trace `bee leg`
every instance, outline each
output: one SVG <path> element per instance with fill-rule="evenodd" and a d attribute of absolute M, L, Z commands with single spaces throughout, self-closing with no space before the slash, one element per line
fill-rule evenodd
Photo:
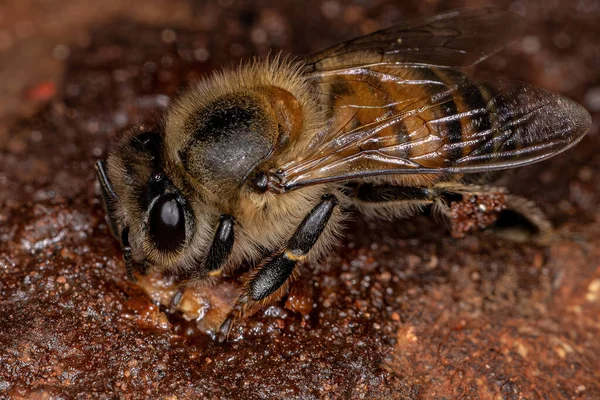
<path fill-rule="evenodd" d="M 531 241 L 541 245 L 547 245 L 555 236 L 555 232 L 552 225 L 543 212 L 534 202 L 518 196 L 510 195 L 506 195 L 505 198 L 506 209 L 501 212 L 499 218 L 493 225 L 491 229 L 495 234 L 506 239 L 517 242 L 524 242 Z"/>
<path fill-rule="evenodd" d="M 221 269 L 231 252 L 234 244 L 234 228 L 235 220 L 233 216 L 226 214 L 220 215 L 220 221 L 216 231 L 210 248 L 207 257 L 205 267 L 209 273 L 209 274 Z"/>
<path fill-rule="evenodd" d="M 206 275 L 214 277 L 220 276 L 222 271 L 222 267 L 230 254 L 232 250 L 234 242 L 234 226 L 235 220 L 233 216 L 226 214 L 220 215 L 220 220 L 207 256 L 206 262 L 196 270 L 188 271 L 180 281 L 184 283 L 180 285 L 176 292 L 171 299 L 169 303 L 169 312 L 175 312 L 181 301 L 186 287 L 185 283 L 190 281 L 196 279 L 201 279 Z"/>
<path fill-rule="evenodd" d="M 454 218 L 453 204 L 459 204 L 472 197 L 480 200 L 484 198 L 492 199 L 496 196 L 503 199 L 503 210 L 497 211 L 488 208 L 487 212 L 496 213 L 497 219 L 492 215 L 484 215 L 477 222 L 484 225 L 478 227 L 487 228 L 499 236 L 518 242 L 529 241 L 541 244 L 545 244 L 552 235 L 552 229 L 551 225 L 540 209 L 532 202 L 517 196 L 506 194 L 503 188 L 454 182 L 440 182 L 428 187 L 424 186 L 420 187 L 407 186 L 363 184 L 349 188 L 352 197 L 356 206 L 364 213 L 372 216 L 401 218 L 416 214 L 425 207 L 431 206 L 435 218 L 452 228 L 452 222 L 456 222 Z M 463 232 L 452 229 L 455 236 L 462 236 Z M 483 201 L 481 210 L 487 210 Z"/>
<path fill-rule="evenodd" d="M 126 278 L 132 282 L 136 282 L 136 278 L 133 274 L 134 266 L 131 247 L 130 246 L 128 237 L 129 235 L 129 227 L 127 226 L 123 229 L 121 237 L 123 256 L 126 268 Z"/>
<path fill-rule="evenodd" d="M 479 205 L 482 209 L 497 214 L 490 223 L 482 227 L 505 239 L 517 242 L 533 242 L 539 244 L 547 244 L 554 234 L 551 224 L 543 213 L 535 203 L 521 197 L 509 194 L 502 188 L 484 186 L 466 185 L 451 183 L 441 183 L 432 187 L 436 195 L 434 201 L 434 210 L 450 222 L 453 218 L 452 204 L 461 202 L 470 197 L 477 199 L 486 197 L 501 196 L 501 211 L 486 210 L 485 200 Z"/>
<path fill-rule="evenodd" d="M 206 275 L 213 277 L 217 277 L 221 276 L 223 266 L 227 260 L 232 250 L 235 238 L 234 231 L 235 220 L 233 216 L 226 214 L 220 215 L 220 220 L 216 230 L 210 247 L 207 255 L 206 262 L 199 266 L 198 269 L 188 272 L 185 280 L 203 279 Z"/>
<path fill-rule="evenodd" d="M 349 194 L 353 200 L 354 204 L 362 213 L 366 215 L 388 219 L 408 217 L 417 214 L 425 208 L 433 204 L 435 195 L 431 188 L 423 186 L 404 186 L 384 184 L 380 185 L 368 183 L 358 185 L 348 186 Z"/>
<path fill-rule="evenodd" d="M 257 310 L 281 297 L 293 279 L 296 265 L 305 259 L 325 228 L 338 201 L 334 195 L 325 195 L 318 205 L 314 207 L 301 223 L 283 250 L 273 256 L 262 265 L 243 288 L 243 293 L 238 299 L 233 308 L 220 327 L 217 336 L 220 343 L 226 340 L 233 325 L 236 320 Z"/>

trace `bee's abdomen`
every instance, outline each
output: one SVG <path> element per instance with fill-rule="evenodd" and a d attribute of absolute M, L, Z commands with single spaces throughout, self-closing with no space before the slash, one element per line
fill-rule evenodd
<path fill-rule="evenodd" d="M 433 96 L 432 106 L 425 109 L 421 116 L 432 133 L 440 138 L 442 144 L 437 151 L 439 164 L 430 166 L 460 170 L 475 169 L 479 171 L 503 169 L 549 157 L 575 144 L 590 127 L 590 116 L 581 105 L 556 93 L 518 81 L 474 81 L 457 69 L 427 68 L 433 74 L 450 89 Z"/>
<path fill-rule="evenodd" d="M 417 90 L 399 83 L 395 85 L 371 82 L 371 86 L 386 94 L 386 103 L 395 105 L 389 112 L 394 123 L 377 132 L 374 142 L 381 153 L 402 157 L 426 168 L 449 170 L 463 168 L 473 165 L 502 166 L 507 168 L 524 160 L 544 156 L 566 146 L 585 130 L 584 126 L 589 117 L 580 105 L 555 93 L 519 81 L 474 81 L 461 70 L 431 67 L 421 67 L 411 72 L 411 79 L 426 82 Z M 353 125 L 364 125 L 367 121 L 361 121 Z"/>
<path fill-rule="evenodd" d="M 460 70 L 421 66 L 417 68 L 398 66 L 371 67 L 351 76 L 345 76 L 320 84 L 327 94 L 323 100 L 332 109 L 333 117 L 332 131 L 341 136 L 354 130 L 365 130 L 355 142 L 360 145 L 360 150 L 377 150 L 379 154 L 418 160 L 419 164 L 429 168 L 447 168 L 470 152 L 479 144 L 477 138 L 491 133 L 496 122 L 493 114 L 498 110 L 507 110 L 505 119 L 510 118 L 510 112 L 501 96 L 497 96 L 492 103 L 491 98 L 495 93 L 492 87 L 476 83 Z"/>
<path fill-rule="evenodd" d="M 339 181 L 383 175 L 478 173 L 506 169 L 539 161 L 558 153 L 577 143 L 591 126 L 590 114 L 580 105 L 558 94 L 523 83 L 514 81 L 478 82 L 471 80 L 462 70 L 430 66 L 392 64 L 388 65 L 373 65 L 323 74 L 314 81 L 320 100 L 329 114 L 326 134 L 317 136 L 320 143 L 313 144 L 314 152 L 285 165 L 278 174 L 278 182 L 288 190 L 311 183 Z"/>
<path fill-rule="evenodd" d="M 491 97 L 490 88 L 483 84 L 476 83 L 463 73 L 457 70 L 436 68 L 424 68 L 423 73 L 427 74 L 445 85 L 446 89 L 432 94 L 432 106 L 426 109 L 423 116 L 427 126 L 441 139 L 442 145 L 440 149 L 439 167 L 449 167 L 481 146 L 480 138 L 495 135 L 494 126 L 498 125 L 496 110 L 501 109 L 507 109 L 503 97 L 497 97 L 495 103 L 490 102 Z M 490 148 L 490 154 L 495 149 Z"/>

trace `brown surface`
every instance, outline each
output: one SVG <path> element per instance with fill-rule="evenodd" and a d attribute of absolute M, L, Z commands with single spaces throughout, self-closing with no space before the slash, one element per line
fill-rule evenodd
<path fill-rule="evenodd" d="M 542 1 L 501 2 L 528 15 L 533 34 L 480 68 L 480 73 L 524 79 L 578 99 L 595 111 L 593 131 L 574 149 L 545 163 L 516 171 L 503 179 L 513 192 L 537 201 L 558 228 L 561 238 L 547 248 L 513 244 L 485 234 L 473 234 L 456 240 L 425 217 L 393 222 L 367 221 L 358 216 L 348 226 L 346 239 L 336 253 L 303 275 L 312 281 L 312 290 L 295 291 L 287 307 L 310 314 L 304 317 L 279 305 L 260 313 L 234 330 L 234 341 L 218 346 L 202 331 L 219 310 L 214 303 L 231 293 L 231 282 L 199 294 L 193 309 L 206 311 L 200 325 L 166 314 L 137 287 L 123 280 L 124 268 L 117 245 L 107 232 L 94 181 L 93 161 L 104 155 L 111 136 L 123 125 L 152 120 L 165 99 L 184 84 L 220 65 L 272 49 L 304 53 L 409 16 L 443 9 L 439 1 L 384 1 L 341 3 L 335 1 L 281 2 L 220 2 L 146 1 L 143 7 L 120 7 L 117 0 L 106 1 L 100 10 L 81 6 L 89 1 L 25 1 L 0 4 L 0 58 L 12 60 L 0 68 L 3 107 L 0 147 L 0 397 L 151 397 L 162 396 L 224 398 L 496 398 L 600 398 L 600 355 L 600 139 L 598 131 L 600 104 L 600 1 L 557 1 L 552 8 L 541 8 Z M 444 1 L 444 9 L 482 2 Z M 314 307 L 307 306 L 306 293 L 312 292 Z M 114 10 L 126 13 L 115 21 Z"/>

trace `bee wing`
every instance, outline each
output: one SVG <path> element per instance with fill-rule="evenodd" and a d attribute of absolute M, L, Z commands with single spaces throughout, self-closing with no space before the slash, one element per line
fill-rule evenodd
<path fill-rule="evenodd" d="M 457 10 L 425 19 L 410 21 L 399 26 L 377 31 L 368 35 L 333 46 L 310 56 L 305 61 L 307 74 L 341 68 L 378 63 L 408 63 L 442 67 L 467 67 L 472 66 L 504 48 L 523 33 L 525 26 L 524 20 L 515 14 L 491 7 Z"/>
<path fill-rule="evenodd" d="M 328 114 L 328 127 L 313 138 L 308 151 L 303 155 L 281 166 L 274 174 L 273 186 L 285 191 L 299 187 L 324 182 L 345 181 L 365 177 L 388 174 L 417 174 L 472 173 L 517 167 L 545 159 L 567 149 L 579 141 L 591 126 L 591 116 L 582 106 L 558 94 L 520 82 L 473 82 L 461 70 L 408 65 L 391 64 L 366 67 L 349 68 L 321 74 L 313 83 Z"/>

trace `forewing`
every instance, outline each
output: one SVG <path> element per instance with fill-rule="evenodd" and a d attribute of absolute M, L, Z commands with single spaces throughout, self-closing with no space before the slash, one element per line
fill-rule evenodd
<path fill-rule="evenodd" d="M 457 10 L 425 19 L 406 22 L 399 26 L 378 31 L 362 37 L 339 44 L 309 56 L 306 60 L 307 74 L 336 69 L 378 63 L 409 63 L 442 67 L 468 67 L 476 64 L 491 55 L 501 50 L 521 35 L 525 27 L 524 20 L 515 14 L 495 8 L 486 8 Z"/>
<path fill-rule="evenodd" d="M 315 137 L 307 154 L 284 165 L 276 172 L 276 180 L 282 191 L 321 182 L 345 181 L 363 177 L 390 174 L 471 173 L 504 169 L 529 164 L 550 157 L 572 146 L 586 133 L 592 123 L 588 112 L 580 105 L 558 94 L 520 82 L 473 82 L 459 70 L 401 65 L 381 65 L 371 67 L 351 68 L 331 74 L 323 74 L 314 82 L 322 102 L 327 105 L 329 122 L 325 131 Z"/>

